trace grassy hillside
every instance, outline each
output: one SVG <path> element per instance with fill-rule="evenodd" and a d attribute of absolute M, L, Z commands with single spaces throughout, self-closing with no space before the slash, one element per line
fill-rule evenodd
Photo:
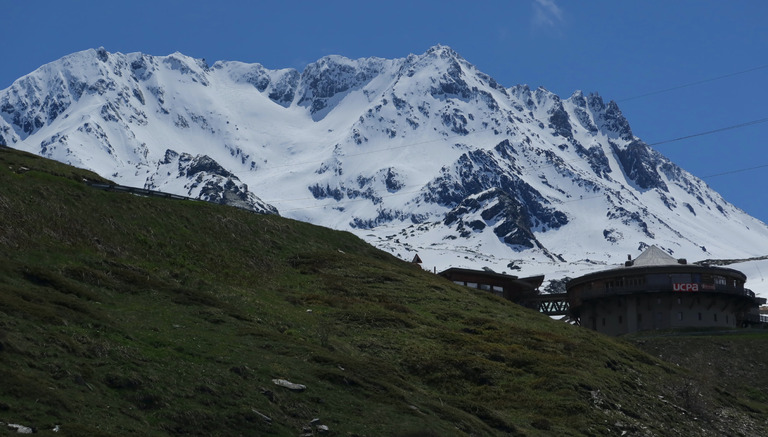
<path fill-rule="evenodd" d="M 716 381 L 642 351 L 628 341 L 613 339 L 556 321 L 485 293 L 460 287 L 369 246 L 353 235 L 294 221 L 201 202 L 168 200 L 95 190 L 82 183 L 83 178 L 99 179 L 96 175 L 14 150 L 0 149 L 0 421 L 34 427 L 43 435 L 59 425 L 59 435 L 322 435 L 347 436 L 640 435 L 768 435 L 765 385 L 747 390 L 738 379 L 726 389 L 715 391 Z M 712 387 L 706 406 L 691 410 L 692 386 Z M 280 378 L 306 387 L 302 392 L 274 384 Z"/>

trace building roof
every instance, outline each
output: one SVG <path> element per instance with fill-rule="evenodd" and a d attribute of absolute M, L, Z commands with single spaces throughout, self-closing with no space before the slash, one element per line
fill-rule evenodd
<path fill-rule="evenodd" d="M 622 266 L 594 272 L 569 280 L 565 287 L 569 289 L 591 281 L 615 277 L 619 277 L 629 274 L 668 273 L 705 273 L 713 275 L 721 275 L 727 277 L 737 278 L 746 282 L 746 275 L 740 271 L 725 267 L 693 264 L 688 264 L 685 259 L 676 259 L 661 249 L 655 246 L 650 246 L 634 260 L 629 260 Z"/>
<path fill-rule="evenodd" d="M 540 275 L 523 278 L 503 273 L 497 273 L 491 270 L 478 270 L 452 267 L 438 273 L 438 274 L 451 280 L 483 283 L 493 285 L 528 288 L 532 289 L 536 289 L 543 284 L 544 275 Z"/>
<path fill-rule="evenodd" d="M 679 264 L 678 260 L 673 257 L 656 246 L 653 245 L 649 247 L 633 261 L 632 265 L 640 267 L 641 266 L 653 266 L 670 265 Z"/>

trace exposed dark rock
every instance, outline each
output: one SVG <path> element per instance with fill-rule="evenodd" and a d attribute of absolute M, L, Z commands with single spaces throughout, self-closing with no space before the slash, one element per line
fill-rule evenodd
<path fill-rule="evenodd" d="M 164 160 L 159 163 L 162 164 L 169 164 L 175 160 L 179 157 L 179 153 L 173 150 L 169 149 L 167 149 L 164 156 Z"/>
<path fill-rule="evenodd" d="M 275 207 L 264 202 L 249 191 L 247 185 L 243 183 L 233 174 L 224 168 L 213 159 L 205 155 L 192 156 L 186 153 L 180 153 L 167 148 L 163 160 L 158 162 L 158 166 L 172 165 L 177 162 L 178 176 L 188 178 L 191 182 L 185 186 L 188 190 L 187 195 L 193 195 L 193 190 L 200 188 L 196 198 L 214 203 L 222 204 L 265 214 L 279 214 Z M 145 185 L 146 189 L 156 189 L 154 177 L 148 179 Z"/>
<path fill-rule="evenodd" d="M 404 184 L 400 179 L 400 177 L 396 170 L 392 167 L 390 167 L 385 170 L 384 178 L 385 186 L 389 192 L 396 192 L 403 188 Z"/>
<path fill-rule="evenodd" d="M 631 143 L 625 148 L 618 147 L 615 143 L 611 143 L 614 152 L 618 158 L 628 179 L 634 181 L 639 188 L 647 190 L 655 188 L 668 193 L 668 188 L 657 171 L 656 167 L 660 161 L 658 153 L 649 148 L 644 142 L 636 141 Z"/>
<path fill-rule="evenodd" d="M 183 75 L 189 77 L 194 82 L 199 83 L 204 86 L 209 86 L 208 80 L 204 77 L 205 69 L 205 65 L 200 65 L 199 62 L 195 62 L 196 67 L 203 67 L 203 74 L 199 73 L 188 64 L 186 60 L 182 59 L 175 55 L 169 55 L 169 56 L 162 58 L 162 63 L 172 70 L 177 71 Z"/>
<path fill-rule="evenodd" d="M 337 187 L 332 189 L 327 183 L 324 187 L 319 184 L 315 184 L 308 187 L 309 190 L 316 199 L 332 198 L 338 201 L 344 198 L 344 190 Z"/>
<path fill-rule="evenodd" d="M 603 232 L 603 236 L 605 240 L 610 242 L 612 243 L 616 243 L 623 239 L 623 234 L 615 229 L 605 229 Z"/>
<path fill-rule="evenodd" d="M 108 53 L 104 48 L 105 47 L 101 47 L 95 52 L 97 53 L 97 57 L 100 61 L 105 63 L 107 62 L 109 58 L 109 54 Z"/>
<path fill-rule="evenodd" d="M 652 239 L 656 237 L 654 235 L 650 230 L 648 224 L 643 220 L 643 216 L 640 212 L 636 211 L 631 212 L 624 208 L 619 206 L 610 211 L 607 212 L 606 216 L 611 219 L 619 220 L 624 224 L 628 226 L 633 224 L 640 228 L 646 236 Z"/>
<path fill-rule="evenodd" d="M 141 90 L 135 87 L 132 91 L 134 97 L 143 105 L 147 104 L 146 103 L 144 96 Z"/>
<path fill-rule="evenodd" d="M 466 238 L 474 232 L 481 232 L 490 227 L 498 238 L 515 250 L 538 248 L 543 250 L 545 254 L 555 259 L 556 255 L 549 253 L 536 238 L 532 228 L 532 223 L 526 210 L 526 206 L 500 189 L 494 188 L 475 196 L 468 197 L 448 213 L 443 221 L 446 226 L 455 227 L 461 237 Z M 479 214 L 480 218 L 476 218 Z"/>
<path fill-rule="evenodd" d="M 443 124 L 456 134 L 465 135 L 469 133 L 466 126 L 468 122 L 467 118 L 463 115 L 459 109 L 454 108 L 451 112 L 446 112 L 442 114 L 442 120 Z"/>
<path fill-rule="evenodd" d="M 287 107 L 293 101 L 300 78 L 300 74 L 294 70 L 290 70 L 284 74 L 276 81 L 272 85 L 269 92 L 268 97 L 272 100 L 281 105 Z"/>
<path fill-rule="evenodd" d="M 561 212 L 543 205 L 544 200 L 540 193 L 517 176 L 503 170 L 500 164 L 491 152 L 482 150 L 474 150 L 462 155 L 452 168 L 444 167 L 440 176 L 427 185 L 428 193 L 424 195 L 425 200 L 447 206 L 454 207 L 471 195 L 478 194 L 493 188 L 497 188 L 513 199 L 519 199 L 520 212 L 531 223 L 526 227 L 544 230 L 558 228 L 568 222 L 567 217 Z"/>
<path fill-rule="evenodd" d="M 588 131 L 593 134 L 598 132 L 598 129 L 593 122 L 590 116 L 589 108 L 587 100 L 581 91 L 577 91 L 568 99 L 575 104 L 574 112 L 579 123 Z"/>
<path fill-rule="evenodd" d="M 598 177 L 605 178 L 609 178 L 608 174 L 611 173 L 610 163 L 601 146 L 597 145 L 594 145 L 586 150 L 582 147 L 578 149 L 580 154 L 588 161 L 593 171 Z"/>
<path fill-rule="evenodd" d="M 569 120 L 569 117 L 563 106 L 561 101 L 558 99 L 557 103 L 549 112 L 550 116 L 549 121 L 549 127 L 554 131 L 555 135 L 563 136 L 563 137 L 571 139 L 573 138 L 572 127 Z"/>
<path fill-rule="evenodd" d="M 213 159 L 205 155 L 198 155 L 192 159 L 186 169 L 185 175 L 189 176 L 204 172 L 219 176 L 226 178 L 232 177 L 234 175 L 226 170 Z"/>
<path fill-rule="evenodd" d="M 599 129 L 604 131 L 614 137 L 620 138 L 626 141 L 630 141 L 634 138 L 628 122 L 623 115 L 615 102 L 611 101 L 606 105 L 600 96 L 595 93 L 588 95 L 587 101 L 589 108 L 595 116 L 595 121 Z"/>
<path fill-rule="evenodd" d="M 384 65 L 383 60 L 371 57 L 361 64 L 354 66 L 341 57 L 335 56 L 327 56 L 316 62 L 308 65 L 301 74 L 298 104 L 310 108 L 310 112 L 317 119 L 322 118 L 323 114 L 318 113 L 329 107 L 330 99 L 342 93 L 347 93 L 352 90 L 361 88 L 380 73 Z"/>
<path fill-rule="evenodd" d="M 132 72 L 136 78 L 140 80 L 145 81 L 152 75 L 152 71 L 148 62 L 145 55 L 142 55 L 141 57 L 132 61 L 130 65 Z"/>

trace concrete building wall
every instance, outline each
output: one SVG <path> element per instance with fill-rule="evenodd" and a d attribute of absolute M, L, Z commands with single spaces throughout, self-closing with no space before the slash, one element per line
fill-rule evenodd
<path fill-rule="evenodd" d="M 731 296 L 714 294 L 661 293 L 654 293 L 614 296 L 586 301 L 581 309 L 581 325 L 609 335 L 619 335 L 638 331 L 680 328 L 736 328 L 737 314 Z"/>
<path fill-rule="evenodd" d="M 611 335 L 619 335 L 638 331 L 683 328 L 734 328 L 750 322 L 749 312 L 766 302 L 744 287 L 747 278 L 743 273 L 726 267 L 703 264 L 689 265 L 684 259 L 677 260 L 656 246 L 650 246 L 635 260 L 628 259 L 622 267 L 592 273 L 570 280 L 566 285 L 572 318 L 577 316 L 583 326 Z"/>

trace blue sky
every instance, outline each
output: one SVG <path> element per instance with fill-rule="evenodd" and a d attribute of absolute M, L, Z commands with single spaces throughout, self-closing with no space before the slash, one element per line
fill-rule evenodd
<path fill-rule="evenodd" d="M 0 62 L 0 90 L 42 65 L 76 51 L 102 46 L 111 52 L 140 52 L 163 56 L 177 51 L 212 62 L 219 60 L 255 61 L 271 69 L 291 67 L 299 69 L 325 55 L 336 54 L 352 58 L 369 57 L 399 58 L 422 53 L 435 44 L 448 45 L 505 87 L 521 84 L 542 86 L 566 99 L 576 90 L 599 93 L 605 100 L 616 100 L 637 136 L 650 144 L 768 118 L 768 2 L 761 0 L 612 0 L 400 1 L 245 1 L 147 0 L 120 1 L 0 0 Z M 654 146 L 674 162 L 704 180 L 729 201 L 768 224 L 768 154 L 766 148 L 768 121 Z"/>

